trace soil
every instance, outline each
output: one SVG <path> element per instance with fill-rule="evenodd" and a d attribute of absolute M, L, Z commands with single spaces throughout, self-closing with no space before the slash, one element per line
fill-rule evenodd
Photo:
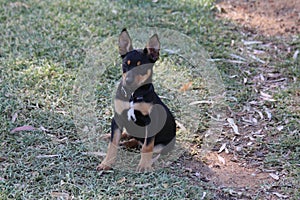
<path fill-rule="evenodd" d="M 283 36 L 296 34 L 300 34 L 300 0 L 222 0 L 218 2 L 217 7 L 219 12 L 218 17 L 232 20 L 239 24 L 243 25 L 246 28 L 261 34 L 269 36 Z"/>
<path fill-rule="evenodd" d="M 259 168 L 252 167 L 247 165 L 243 162 L 238 160 L 231 154 L 212 152 L 208 154 L 203 158 L 195 158 L 198 156 L 193 156 L 187 155 L 180 161 L 184 168 L 186 172 L 190 174 L 190 177 L 194 179 L 196 183 L 200 180 L 204 182 L 209 182 L 212 186 L 214 191 L 217 192 L 217 188 L 221 189 L 228 188 L 229 192 L 228 196 L 224 196 L 224 194 L 222 191 L 219 197 L 221 199 L 252 199 L 251 196 L 253 195 L 257 195 L 261 189 L 263 185 L 269 185 L 274 184 L 275 180 L 271 178 L 270 174 L 266 172 Z M 262 194 L 259 196 L 268 199 L 272 199 L 266 197 L 266 194 Z"/>
<path fill-rule="evenodd" d="M 219 153 L 216 151 L 206 155 L 204 159 L 196 155 L 188 155 L 180 161 L 182 165 L 195 181 L 202 180 L 202 181 L 212 183 L 213 187 L 218 188 L 230 188 L 228 197 L 220 195 L 220 199 L 251 199 L 258 195 L 259 199 L 280 199 L 280 197 L 275 195 L 271 195 L 262 189 L 277 182 L 277 176 L 264 169 L 261 158 L 265 152 L 261 151 L 253 160 L 247 161 L 236 155 L 239 153 L 237 152 L 226 153 L 226 152 Z M 243 27 L 243 29 L 250 37 L 254 37 L 258 35 L 262 35 L 268 37 L 274 37 L 283 38 L 295 35 L 300 34 L 300 0 L 219 0 L 216 5 L 217 9 L 216 16 L 219 18 L 226 19 Z M 272 73 L 274 69 L 269 66 L 264 66 L 262 71 L 266 71 L 270 70 L 269 74 L 276 75 Z M 271 90 L 273 86 L 265 84 L 266 90 Z M 288 48 L 283 48 L 282 51 L 286 52 Z M 190 147 L 196 152 L 197 148 Z M 252 77 L 254 83 L 256 77 Z M 262 124 L 261 127 L 266 126 Z M 244 130 L 246 133 L 248 130 Z M 246 142 L 241 140 L 240 142 Z M 281 198 L 287 198 L 283 196 Z"/>

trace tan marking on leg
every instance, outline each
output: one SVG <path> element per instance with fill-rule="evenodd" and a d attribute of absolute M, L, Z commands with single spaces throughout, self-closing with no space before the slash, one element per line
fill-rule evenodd
<path fill-rule="evenodd" d="M 129 102 L 120 100 L 119 99 L 115 99 L 114 102 L 115 112 L 120 115 L 122 114 L 122 113 L 125 109 L 129 109 L 130 107 L 130 106 Z"/>
<path fill-rule="evenodd" d="M 136 110 L 140 111 L 143 115 L 147 115 L 150 114 L 153 104 L 149 103 L 142 102 L 140 103 L 135 103 L 134 106 L 134 110 Z"/>
<path fill-rule="evenodd" d="M 99 170 L 106 170 L 111 169 L 111 167 L 114 163 L 116 159 L 119 142 L 121 137 L 121 133 L 119 129 L 115 130 L 114 135 L 112 142 L 110 142 L 108 146 L 108 150 L 105 159 L 101 162 L 102 163 L 98 165 L 96 169 Z"/>
<path fill-rule="evenodd" d="M 141 153 L 141 157 L 140 161 L 138 165 L 137 171 L 140 172 L 144 171 L 148 171 L 152 170 L 152 159 L 153 155 L 154 141 L 154 137 L 151 142 L 147 145 L 146 144 L 146 138 L 142 148 Z"/>

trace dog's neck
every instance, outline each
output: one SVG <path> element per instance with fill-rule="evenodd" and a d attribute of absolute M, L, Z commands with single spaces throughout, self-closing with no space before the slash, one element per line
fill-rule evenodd
<path fill-rule="evenodd" d="M 132 91 L 128 89 L 121 84 L 120 85 L 117 93 L 117 97 L 124 100 L 137 102 L 138 101 L 142 101 L 146 95 L 147 95 L 152 92 L 154 92 L 154 87 L 152 83 L 148 83 L 146 84 L 141 86 L 134 91 Z"/>
<path fill-rule="evenodd" d="M 146 84 L 140 87 L 131 94 L 130 101 L 137 102 L 143 101 L 144 99 L 149 93 L 154 92 L 154 87 L 152 83 L 147 83 L 149 84 Z"/>

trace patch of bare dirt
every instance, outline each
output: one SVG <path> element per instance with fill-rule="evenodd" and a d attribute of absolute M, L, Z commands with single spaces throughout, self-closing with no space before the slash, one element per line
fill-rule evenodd
<path fill-rule="evenodd" d="M 270 183 L 274 182 L 269 173 L 261 171 L 261 169 L 249 167 L 237 161 L 235 157 L 231 154 L 222 153 L 218 154 L 217 152 L 212 152 L 204 157 L 205 163 L 200 161 L 190 160 L 184 160 L 184 166 L 189 166 L 185 169 L 198 173 L 202 180 L 210 182 L 220 187 L 243 189 L 246 188 L 259 189 L 261 185 Z"/>
<path fill-rule="evenodd" d="M 259 188 L 263 184 L 269 183 L 273 181 L 270 177 L 269 174 L 264 172 L 259 169 L 251 168 L 244 166 L 236 160 L 233 155 L 222 153 L 223 154 L 211 153 L 206 156 L 209 168 L 214 171 L 215 175 L 215 179 L 213 181 L 216 185 L 220 185 L 224 187 L 249 188 Z"/>
<path fill-rule="evenodd" d="M 263 186 L 267 184 L 272 184 L 275 180 L 271 177 L 269 173 L 257 168 L 253 168 L 243 164 L 242 162 L 238 162 L 235 157 L 231 154 L 212 152 L 205 156 L 204 161 L 200 161 L 194 157 L 189 159 L 185 158 L 182 163 L 186 171 L 192 174 L 194 179 L 196 179 L 213 184 L 216 190 L 224 188 L 230 189 L 231 197 L 235 196 L 246 197 L 253 193 L 257 194 L 259 190 L 262 190 Z"/>
<path fill-rule="evenodd" d="M 250 29 L 255 30 L 259 33 L 270 36 L 281 35 L 287 35 L 300 34 L 300 0 L 220 0 L 217 6 L 219 12 L 218 17 L 229 19 L 241 24 L 246 28 Z"/>

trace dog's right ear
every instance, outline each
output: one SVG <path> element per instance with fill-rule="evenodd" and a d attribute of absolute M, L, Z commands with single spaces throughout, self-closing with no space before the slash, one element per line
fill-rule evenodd
<path fill-rule="evenodd" d="M 132 41 L 126 29 L 127 28 L 124 28 L 119 36 L 119 53 L 122 57 L 126 55 L 129 52 L 133 50 Z"/>
<path fill-rule="evenodd" d="M 158 60 L 159 56 L 160 46 L 160 42 L 157 34 L 154 34 L 149 40 L 147 44 L 145 50 L 144 48 L 144 52 L 146 52 L 151 60 L 154 62 L 156 62 Z"/>

